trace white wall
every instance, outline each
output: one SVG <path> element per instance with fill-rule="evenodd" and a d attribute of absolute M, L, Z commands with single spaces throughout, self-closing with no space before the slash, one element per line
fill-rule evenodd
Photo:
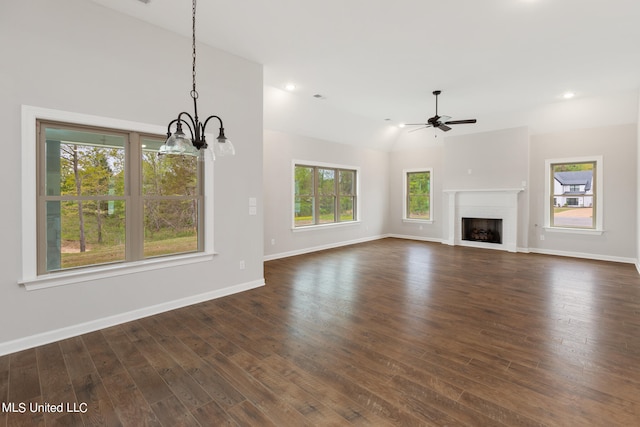
<path fill-rule="evenodd" d="M 468 135 L 444 137 L 444 173 L 445 189 L 475 189 L 498 188 L 521 188 L 528 178 L 528 129 L 524 127 L 512 129 L 505 129 Z"/>
<path fill-rule="evenodd" d="M 217 160 L 215 168 L 215 249 L 218 254 L 209 262 L 28 292 L 18 284 L 21 272 L 21 185 L 35 185 L 35 181 L 20 183 L 21 104 L 164 126 L 182 110 L 191 110 L 191 40 L 82 0 L 31 0 L 0 3 L 0 57 L 4 58 L 0 72 L 0 115 L 3 119 L 4 152 L 0 160 L 0 177 L 6 184 L 0 227 L 3 243 L 0 247 L 0 323 L 0 354 L 113 322 L 198 299 L 203 295 L 220 295 L 263 283 L 262 150 L 262 66 L 205 46 L 198 46 L 198 75 L 200 115 L 217 114 L 224 119 L 227 136 L 235 142 L 238 156 Z M 248 216 L 248 200 L 251 196 L 258 199 L 258 216 Z M 246 270 L 239 270 L 239 260 L 245 260 Z"/>
<path fill-rule="evenodd" d="M 443 234 L 443 228 L 445 222 L 443 207 L 445 203 L 443 197 L 444 181 L 443 154 L 444 150 L 443 139 L 435 139 L 427 137 L 423 142 L 422 147 L 411 146 L 406 149 L 389 152 L 389 233 L 398 236 L 406 236 L 431 241 L 441 241 Z M 432 168 L 431 192 L 433 196 L 431 210 L 431 223 L 403 222 L 404 190 L 404 169 Z"/>
<path fill-rule="evenodd" d="M 364 149 L 349 145 L 332 142 L 270 130 L 264 130 L 264 158 L 265 232 L 264 251 L 267 259 L 302 253 L 318 249 L 377 238 L 386 232 L 388 209 L 388 153 L 381 151 Z M 336 226 L 292 231 L 292 208 L 293 204 L 292 185 L 292 164 L 293 160 L 298 160 L 359 167 L 360 222 Z"/>
<path fill-rule="evenodd" d="M 637 234 L 636 239 L 636 250 L 635 254 L 636 260 L 636 268 L 640 273 L 640 93 L 638 93 L 638 111 L 637 109 L 638 117 L 637 122 L 636 145 L 636 152 L 637 156 L 636 161 L 637 174 L 636 181 L 636 189 L 635 193 L 637 198 L 636 213 L 636 230 Z"/>
<path fill-rule="evenodd" d="M 530 160 L 531 168 L 531 217 L 529 225 L 530 240 L 529 245 L 531 249 L 539 252 L 572 254 L 577 256 L 588 255 L 604 259 L 633 260 L 636 256 L 636 234 L 637 160 L 637 124 L 606 126 L 542 134 L 532 136 Z M 604 203 L 603 220 L 604 233 L 600 236 L 544 232 L 544 185 L 547 178 L 545 167 L 545 159 L 583 157 L 602 156 L 603 194 L 598 195 L 600 203 Z M 540 235 L 544 235 L 544 240 L 540 240 Z"/>

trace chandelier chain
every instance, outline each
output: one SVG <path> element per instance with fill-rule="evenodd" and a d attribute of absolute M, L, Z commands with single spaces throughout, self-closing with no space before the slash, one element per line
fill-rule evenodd
<path fill-rule="evenodd" d="M 197 98 L 198 94 L 196 90 L 196 0 L 193 0 L 192 7 L 192 72 L 193 88 L 191 94 L 192 98 Z"/>

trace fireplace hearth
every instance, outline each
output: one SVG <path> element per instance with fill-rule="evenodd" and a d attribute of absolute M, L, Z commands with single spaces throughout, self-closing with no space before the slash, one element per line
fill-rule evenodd
<path fill-rule="evenodd" d="M 502 219 L 497 218 L 493 219 L 481 218 L 471 218 L 463 217 L 461 222 L 462 224 L 461 240 L 478 242 L 502 244 Z"/>

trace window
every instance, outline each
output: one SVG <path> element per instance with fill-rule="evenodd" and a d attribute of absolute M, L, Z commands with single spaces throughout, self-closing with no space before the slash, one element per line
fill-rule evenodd
<path fill-rule="evenodd" d="M 37 122 L 38 189 L 37 206 L 37 275 L 84 267 L 143 260 L 153 257 L 202 251 L 204 246 L 202 232 L 203 205 L 202 162 L 191 156 L 158 156 L 157 152 L 164 140 L 163 136 L 123 130 L 83 126 L 42 120 Z"/>
<path fill-rule="evenodd" d="M 353 169 L 333 166 L 294 164 L 294 227 L 300 227 L 349 222 L 357 221 L 357 169 Z"/>
<path fill-rule="evenodd" d="M 570 231 L 602 231 L 602 157 L 546 160 L 546 166 L 547 176 L 545 208 L 547 212 L 545 222 L 546 228 Z"/>
<path fill-rule="evenodd" d="M 418 170 L 404 170 L 404 214 L 403 216 L 405 220 L 430 221 L 432 220 L 431 208 L 432 204 L 431 188 L 432 180 L 432 169 L 422 169 Z"/>
<path fill-rule="evenodd" d="M 153 150 L 152 145 L 141 147 L 152 141 L 161 142 L 167 127 L 124 120 L 23 105 L 22 110 L 21 155 L 21 252 L 21 276 L 19 283 L 29 291 L 114 277 L 168 267 L 181 266 L 211 261 L 214 255 L 213 210 L 213 188 L 203 183 L 213 181 L 213 159 L 206 156 L 198 167 L 198 246 L 197 251 L 167 251 L 164 256 L 152 255 L 149 243 L 145 254 L 145 243 L 158 238 L 158 233 L 145 237 L 143 222 L 142 167 L 143 148 Z M 56 221 L 55 203 L 46 202 L 60 202 L 60 229 L 62 233 L 63 203 L 75 203 L 77 208 L 80 200 L 87 209 L 99 207 L 101 221 L 110 216 L 110 220 L 124 208 L 125 219 L 119 218 L 120 223 L 124 222 L 124 257 L 113 248 L 117 255 L 115 261 L 58 269 L 50 268 L 51 273 L 47 273 L 47 255 L 54 258 L 56 252 L 45 247 L 40 240 L 55 242 L 52 236 L 47 236 L 47 227 L 55 231 L 55 224 L 48 225 L 45 218 L 46 209 L 50 207 L 52 222 Z M 124 182 L 117 175 L 109 179 L 109 190 L 85 189 L 78 198 L 77 193 L 59 194 L 54 183 L 57 175 L 61 188 L 63 182 L 53 165 L 46 166 L 46 145 L 40 145 L 39 140 L 42 126 L 37 126 L 38 122 L 61 126 L 72 131 L 102 134 L 91 142 L 107 157 L 118 158 L 124 151 L 125 161 L 130 163 L 124 166 Z M 168 199 L 190 198 L 188 194 L 181 196 L 162 194 L 157 197 Z M 90 141 L 66 141 L 86 146 L 79 151 L 91 149 Z M 43 185 L 46 178 L 52 187 L 48 193 Z M 114 171 L 118 167 L 112 158 L 110 167 Z M 113 236 L 103 235 L 103 241 L 110 239 L 114 243 Z M 51 177 L 45 178 L 47 166 L 52 173 Z M 146 193 L 146 199 L 153 199 L 156 195 Z M 67 191 L 71 182 L 75 186 L 72 180 L 65 183 Z M 124 185 L 124 193 L 119 189 L 118 185 Z M 132 161 L 135 155 L 139 161 Z M 61 249 L 58 257 L 63 256 Z M 207 135 L 210 140 L 214 135 Z M 123 149 L 118 141 L 122 141 Z"/>

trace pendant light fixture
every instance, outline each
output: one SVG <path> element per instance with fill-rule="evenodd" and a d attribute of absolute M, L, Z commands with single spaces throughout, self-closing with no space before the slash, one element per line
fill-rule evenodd
<path fill-rule="evenodd" d="M 224 133 L 224 126 L 221 118 L 215 115 L 210 115 L 202 124 L 199 120 L 197 106 L 198 93 L 196 89 L 196 38 L 195 34 L 196 16 L 196 0 L 193 0 L 192 7 L 192 80 L 193 84 L 190 94 L 193 100 L 194 112 L 193 116 L 187 112 L 183 112 L 179 113 L 177 118 L 171 121 L 168 126 L 167 133 L 167 139 L 163 145 L 159 148 L 159 154 L 176 154 L 198 156 L 208 147 L 205 137 L 205 130 L 209 120 L 214 119 L 220 123 L 219 132 L 212 155 L 215 160 L 216 156 L 235 155 L 235 150 L 230 140 L 227 139 Z M 188 129 L 190 138 L 183 132 L 183 125 Z M 175 125 L 175 131 L 171 131 Z"/>

